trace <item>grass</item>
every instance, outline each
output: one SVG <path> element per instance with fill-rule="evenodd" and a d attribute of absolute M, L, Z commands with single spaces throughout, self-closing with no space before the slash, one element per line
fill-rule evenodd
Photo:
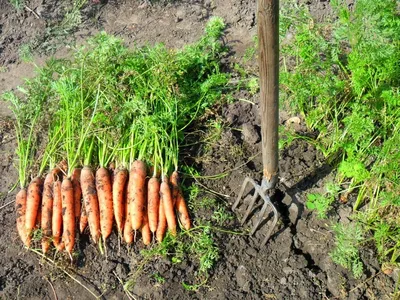
<path fill-rule="evenodd" d="M 340 189 L 324 194 L 309 194 L 307 204 L 308 208 L 317 210 L 319 217 L 325 218 L 332 204 L 342 196 L 352 195 L 357 199 L 351 203 L 354 209 L 353 218 L 357 224 L 357 229 L 363 232 L 359 239 L 373 238 L 380 262 L 399 263 L 398 235 L 399 221 L 390 211 L 397 211 L 399 206 L 400 176 L 397 165 L 400 160 L 400 153 L 397 149 L 400 142 L 400 80 L 400 67 L 398 63 L 400 56 L 400 17 L 397 12 L 397 2 L 392 0 L 377 1 L 369 0 L 356 1 L 354 8 L 350 10 L 344 1 L 337 0 L 330 2 L 339 18 L 320 23 L 314 22 L 306 6 L 285 2 L 283 6 L 280 31 L 282 41 L 291 36 L 291 40 L 282 45 L 281 94 L 283 107 L 293 112 L 303 114 L 309 129 L 319 134 L 315 139 L 304 138 L 317 147 L 337 171 L 333 184 Z M 347 254 L 340 249 L 346 240 L 343 236 L 354 231 L 348 228 L 341 228 L 337 233 L 337 247 L 332 254 L 334 260 L 350 269 L 356 277 L 360 276 L 361 269 L 356 258 L 357 253 L 354 249 L 362 249 L 363 243 L 355 243 L 351 255 Z M 353 263 L 346 263 L 346 254 Z"/>

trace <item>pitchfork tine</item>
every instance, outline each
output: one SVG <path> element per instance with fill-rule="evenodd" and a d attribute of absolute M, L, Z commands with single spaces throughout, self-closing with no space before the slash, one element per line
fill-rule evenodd
<path fill-rule="evenodd" d="M 255 183 L 253 182 L 251 182 L 252 180 L 250 182 L 255 186 L 254 187 L 255 192 L 249 204 L 245 214 L 242 219 L 241 222 L 242 226 L 246 221 L 247 219 L 250 214 L 254 209 L 254 205 L 257 199 L 259 194 L 258 190 L 257 185 L 254 185 Z"/>
<path fill-rule="evenodd" d="M 262 240 L 261 246 L 264 246 L 266 244 L 270 237 L 272 233 L 272 231 L 276 225 L 278 220 L 278 214 L 277 210 L 274 205 L 273 206 L 271 202 L 271 206 L 273 211 L 273 220 L 269 230 L 268 231 L 266 236 L 263 241 Z"/>
<path fill-rule="evenodd" d="M 259 226 L 262 220 L 265 219 L 265 212 L 269 204 L 269 203 L 265 201 L 263 196 L 265 195 L 259 195 L 263 198 L 264 202 L 264 204 L 260 212 L 256 222 L 253 227 L 251 231 L 250 235 L 253 235 Z"/>
<path fill-rule="evenodd" d="M 240 192 L 239 192 L 237 200 L 235 202 L 232 207 L 232 210 L 236 209 L 236 208 L 238 205 L 244 193 L 248 181 L 252 181 L 254 182 L 250 177 L 246 177 L 243 182 Z"/>

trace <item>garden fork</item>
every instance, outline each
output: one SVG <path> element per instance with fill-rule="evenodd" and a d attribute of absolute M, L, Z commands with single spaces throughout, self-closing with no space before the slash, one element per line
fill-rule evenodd
<path fill-rule="evenodd" d="M 251 230 L 251 236 L 255 233 L 262 221 L 266 219 L 270 212 L 267 208 L 271 208 L 272 214 L 272 223 L 269 228 L 266 235 L 261 244 L 263 247 L 267 242 L 278 220 L 278 213 L 267 192 L 275 187 L 278 180 L 278 137 L 279 109 L 279 4 L 279 0 L 259 0 L 257 16 L 259 45 L 258 46 L 258 58 L 260 78 L 261 129 L 262 145 L 263 176 L 261 185 L 257 184 L 256 181 L 249 177 L 245 178 L 237 199 L 231 209 L 236 209 L 242 198 L 248 184 L 253 187 L 254 193 L 248 206 L 246 212 L 241 221 L 242 226 L 245 223 L 249 215 L 255 208 L 256 201 L 260 196 L 264 203 L 258 214 L 257 219 Z"/>

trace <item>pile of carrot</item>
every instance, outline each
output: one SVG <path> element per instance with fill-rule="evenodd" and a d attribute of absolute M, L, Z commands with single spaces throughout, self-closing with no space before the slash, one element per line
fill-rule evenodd
<path fill-rule="evenodd" d="M 98 243 L 100 238 L 105 242 L 112 232 L 114 224 L 121 239 L 130 244 L 134 242 L 137 230 L 141 232 L 143 243 L 148 246 L 154 238 L 161 243 L 167 230 L 174 236 L 177 232 L 177 219 L 185 230 L 190 229 L 191 223 L 186 203 L 179 185 L 179 175 L 175 170 L 169 178 L 165 176 L 161 179 L 153 176 L 149 178 L 146 164 L 142 161 L 137 160 L 132 163 L 130 171 L 123 169 L 110 170 L 103 167 L 98 169 L 94 172 L 90 167 L 75 168 L 71 177 L 65 176 L 65 170 L 61 167 L 54 168 L 44 179 L 37 177 L 30 182 L 27 189 L 21 189 L 16 197 L 17 227 L 19 235 L 26 247 L 30 247 L 32 236 L 36 230 L 42 230 L 42 247 L 43 253 L 48 253 L 52 243 L 58 251 L 66 250 L 70 255 L 73 251 L 78 233 L 83 234 L 89 231 L 94 243 Z"/>
<path fill-rule="evenodd" d="M 77 237 L 88 232 L 95 243 L 106 241 L 115 226 L 120 238 L 130 245 L 140 231 L 144 245 L 149 245 L 153 240 L 162 241 L 167 231 L 175 236 L 178 224 L 187 231 L 191 225 L 188 209 L 181 190 L 178 177 L 180 149 L 187 146 L 188 131 L 197 118 L 214 104 L 228 84 L 229 76 L 220 72 L 220 59 L 225 50 L 221 38 L 224 26 L 222 19 L 215 17 L 206 26 L 204 35 L 194 44 L 179 50 L 171 50 L 162 45 L 129 49 L 118 39 L 105 33 L 93 37 L 88 44 L 77 50 L 71 60 L 50 60 L 45 67 L 41 68 L 35 78 L 28 80 L 18 94 L 9 92 L 4 97 L 11 105 L 16 121 L 18 166 L 20 190 L 16 197 L 17 229 L 24 244 L 30 248 L 32 238 L 41 233 L 43 253 L 47 253 L 52 245 L 58 250 L 66 249 L 69 254 L 73 251 Z"/>

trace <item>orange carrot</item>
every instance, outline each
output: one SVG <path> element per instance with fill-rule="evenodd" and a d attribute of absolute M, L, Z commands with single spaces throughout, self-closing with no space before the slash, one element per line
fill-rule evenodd
<path fill-rule="evenodd" d="M 42 209 L 41 211 L 41 201 L 40 201 L 38 210 L 34 229 L 40 229 L 41 227 Z"/>
<path fill-rule="evenodd" d="M 26 206 L 26 211 L 25 226 L 28 236 L 30 236 L 34 227 L 35 227 L 37 215 L 40 204 L 41 196 L 41 192 L 43 181 L 40 177 L 37 177 L 32 180 L 28 187 Z M 27 240 L 29 248 L 30 240 Z"/>
<path fill-rule="evenodd" d="M 53 183 L 53 198 L 52 227 L 53 243 L 56 248 L 59 247 L 61 240 L 60 240 L 62 232 L 62 205 L 61 186 L 61 182 L 62 181 L 58 180 Z"/>
<path fill-rule="evenodd" d="M 68 253 L 71 254 L 73 250 L 75 241 L 75 211 L 74 192 L 73 185 L 71 179 L 64 177 L 61 187 L 62 203 L 62 212 L 63 228 L 63 232 L 62 239 L 65 245 L 65 247 Z"/>
<path fill-rule="evenodd" d="M 97 170 L 96 175 L 96 187 L 98 195 L 99 206 L 100 212 L 100 224 L 101 232 L 104 242 L 108 238 L 112 231 L 113 221 L 114 215 L 113 211 L 112 188 L 110 175 L 107 169 L 102 167 Z"/>
<path fill-rule="evenodd" d="M 57 251 L 60 252 L 64 250 L 65 249 L 65 245 L 64 241 L 60 241 L 56 247 Z"/>
<path fill-rule="evenodd" d="M 81 168 L 75 168 L 72 173 L 71 180 L 73 186 L 74 200 L 74 208 L 76 223 L 79 219 L 81 214 L 81 202 L 82 192 L 80 182 Z"/>
<path fill-rule="evenodd" d="M 145 188 L 146 170 L 146 166 L 144 162 L 140 160 L 136 160 L 132 165 L 130 175 L 130 182 L 129 191 L 131 199 L 130 208 L 131 218 L 131 222 L 133 230 L 137 230 L 141 228 L 141 226 L 143 219 L 145 200 Z"/>
<path fill-rule="evenodd" d="M 129 188 L 127 191 L 127 200 L 125 203 L 125 220 L 123 232 L 124 241 L 128 244 L 130 244 L 132 243 L 134 238 L 134 234 L 132 228 L 131 223 L 130 208 L 129 210 L 130 204 L 130 197 Z M 130 183 L 130 179 L 128 179 L 128 187 Z"/>
<path fill-rule="evenodd" d="M 17 223 L 16 221 L 18 233 L 22 241 L 25 245 L 25 246 L 29 247 L 30 241 L 27 240 L 29 239 L 25 226 L 26 209 L 27 193 L 25 188 L 24 188 L 17 193 L 16 198 L 16 217 Z"/>
<path fill-rule="evenodd" d="M 157 228 L 156 233 L 156 237 L 158 241 L 159 242 L 161 243 L 165 235 L 165 234 L 167 227 L 167 222 L 164 210 L 163 201 L 160 201 L 159 206 L 159 215 Z"/>
<path fill-rule="evenodd" d="M 52 231 L 52 219 L 53 197 L 53 174 L 49 173 L 46 177 L 44 183 L 43 193 L 42 198 L 42 207 L 41 220 L 42 236 L 43 234 L 42 241 L 42 249 L 44 254 L 46 254 L 50 247 L 50 242 Z"/>
<path fill-rule="evenodd" d="M 86 166 L 81 170 L 81 186 L 84 202 L 85 200 L 85 207 L 89 225 L 90 233 L 94 242 L 97 243 L 100 237 L 100 223 L 99 206 L 96 188 L 95 183 L 95 178 L 93 173 L 90 167 Z"/>
<path fill-rule="evenodd" d="M 147 206 L 148 214 L 148 220 L 150 229 L 153 233 L 157 230 L 158 220 L 159 211 L 160 199 L 160 184 L 159 180 L 155 177 L 152 177 L 148 182 L 148 208 Z"/>
<path fill-rule="evenodd" d="M 179 188 L 179 176 L 177 171 L 175 171 L 171 174 L 170 179 L 171 188 L 172 198 L 174 206 L 174 208 L 177 200 Z"/>
<path fill-rule="evenodd" d="M 114 175 L 114 179 L 112 191 L 113 195 L 113 209 L 119 235 L 122 236 L 125 218 L 124 212 L 125 210 L 125 198 L 126 184 L 128 176 L 128 171 L 125 169 L 118 169 Z"/>
<path fill-rule="evenodd" d="M 176 236 L 176 230 L 177 224 L 176 219 L 170 187 L 168 182 L 168 178 L 164 175 L 160 188 L 160 198 L 163 203 L 164 210 L 166 219 L 167 219 L 168 228 L 172 235 Z"/>
<path fill-rule="evenodd" d="M 88 224 L 88 218 L 86 213 L 85 202 L 82 202 L 82 206 L 80 218 L 79 225 L 80 226 L 79 229 L 81 234 L 83 233 Z"/>
<path fill-rule="evenodd" d="M 141 231 L 143 239 L 144 246 L 145 245 L 149 245 L 151 242 L 151 233 L 149 225 L 148 214 L 147 216 L 147 211 L 146 209 L 143 218 L 142 226 Z"/>
<path fill-rule="evenodd" d="M 177 171 L 174 171 L 171 176 L 171 182 L 173 191 L 174 203 L 176 210 L 177 210 L 179 219 L 185 229 L 188 230 L 191 228 L 191 223 L 189 214 L 185 199 L 184 200 L 183 194 L 179 186 L 179 176 Z"/>

